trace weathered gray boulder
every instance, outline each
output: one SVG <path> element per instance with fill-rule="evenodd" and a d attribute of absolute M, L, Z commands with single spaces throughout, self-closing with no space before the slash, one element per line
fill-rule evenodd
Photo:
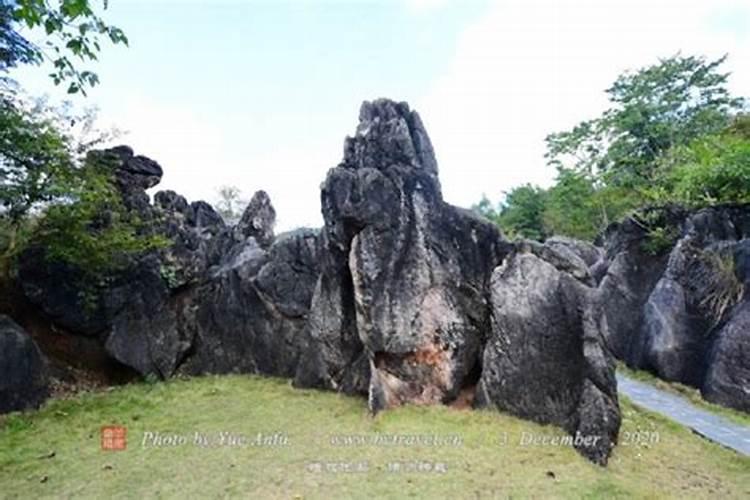
<path fill-rule="evenodd" d="M 154 221 L 149 229 L 152 233 L 169 239 L 169 245 L 154 252 L 160 262 L 159 273 L 170 288 L 175 290 L 188 285 L 200 282 L 206 277 L 212 267 L 218 264 L 233 243 L 230 232 L 221 217 L 208 203 L 200 201 L 188 204 L 185 198 L 171 191 L 159 191 L 154 198 Z M 137 261 L 132 267 L 142 266 Z"/>
<path fill-rule="evenodd" d="M 274 240 L 274 228 L 276 217 L 276 212 L 267 193 L 261 190 L 256 192 L 252 198 L 234 229 L 234 233 L 235 237 L 238 241 L 242 241 L 249 237 L 253 237 L 261 247 L 268 248 Z"/>
<path fill-rule="evenodd" d="M 750 412 L 750 296 L 741 303 L 737 305 L 727 321 L 716 334 L 716 338 L 708 358 L 708 370 L 702 388 L 702 394 L 707 400 L 743 411 Z"/>
<path fill-rule="evenodd" d="M 650 370 L 662 378 L 695 386 L 728 406 L 745 407 L 747 399 L 740 399 L 728 404 L 731 397 L 747 397 L 741 384 L 722 389 L 722 397 L 717 396 L 721 378 L 727 385 L 731 379 L 718 374 L 736 372 L 741 381 L 743 369 L 736 356 L 726 357 L 727 345 L 735 348 L 743 342 L 730 324 L 737 321 L 735 309 L 748 287 L 744 274 L 750 215 L 750 205 L 710 207 L 691 213 L 677 208 L 655 209 L 639 214 L 610 229 L 603 241 L 607 249 L 606 272 L 599 285 L 604 300 L 610 333 L 608 339 L 615 354 L 633 367 Z"/>
<path fill-rule="evenodd" d="M 195 229 L 202 238 L 207 239 L 217 235 L 223 231 L 226 227 L 222 218 L 214 209 L 211 205 L 204 201 L 196 201 L 191 203 L 190 208 L 186 222 L 190 227 Z"/>
<path fill-rule="evenodd" d="M 131 148 L 127 146 L 118 146 L 105 150 L 92 151 L 88 154 L 90 159 L 107 166 L 113 170 L 114 178 L 126 207 L 139 213 L 143 220 L 149 220 L 151 214 L 149 197 L 145 191 L 158 184 L 163 176 L 163 171 L 160 165 L 154 161 L 144 156 L 136 156 Z"/>
<path fill-rule="evenodd" d="M 323 267 L 312 303 L 309 344 L 294 383 L 300 386 L 319 386 L 350 392 L 368 392 L 371 410 L 375 411 L 407 402 L 436 403 L 451 401 L 465 385 L 476 382 L 470 378 L 479 365 L 480 349 L 489 326 L 489 310 L 485 294 L 492 269 L 502 260 L 507 245 L 495 225 L 472 214 L 448 205 L 442 199 L 433 149 L 418 115 L 404 103 L 381 100 L 363 103 L 355 136 L 346 139 L 343 162 L 328 173 L 321 195 L 324 220 Z"/>
<path fill-rule="evenodd" d="M 632 356 L 631 351 L 639 338 L 644 319 L 644 307 L 665 265 L 665 258 L 661 256 L 649 256 L 640 250 L 618 254 L 608 266 L 599 286 L 605 304 L 609 330 L 607 337 L 611 349 L 616 356 L 634 366 L 638 364 L 639 355 Z"/>
<path fill-rule="evenodd" d="M 579 280 L 567 272 L 573 265 L 547 261 L 537 252 L 529 252 L 527 245 L 519 245 L 519 251 L 510 256 L 493 272 L 491 286 L 492 332 L 484 348 L 482 372 L 476 392 L 476 406 L 492 407 L 545 424 L 559 425 L 576 438 L 573 443 L 581 453 L 592 461 L 604 465 L 617 441 L 620 419 L 614 361 L 606 343 L 606 320 L 597 291 L 587 285 L 588 279 Z"/>
<path fill-rule="evenodd" d="M 0 315 L 0 413 L 4 413 L 39 407 L 49 395 L 48 378 L 48 370 L 43 356 L 35 343 L 27 333 L 8 316 Z"/>
<path fill-rule="evenodd" d="M 533 254 L 556 267 L 556 268 L 569 274 L 577 280 L 590 286 L 594 286 L 595 283 L 590 271 L 589 265 L 569 245 L 561 245 L 556 241 L 547 241 L 543 244 L 532 240 L 522 240 L 516 243 L 516 247 L 524 252 Z M 583 248 L 585 242 L 579 242 Z M 573 243 L 576 240 L 568 240 Z"/>
<path fill-rule="evenodd" d="M 103 334 L 105 350 L 112 358 L 144 375 L 151 374 L 165 378 L 171 376 L 191 345 L 190 339 L 184 338 L 178 320 L 177 300 L 172 299 L 168 285 L 160 274 L 161 262 L 154 254 L 140 260 L 138 265 L 129 270 L 130 281 L 123 292 L 116 288 L 109 291 L 109 298 L 122 297 L 123 303 L 118 307 L 108 331 Z"/>
<path fill-rule="evenodd" d="M 612 225 L 607 230 L 602 241 L 605 251 L 604 261 L 596 264 L 592 272 L 598 279 L 608 323 L 607 341 L 614 355 L 632 365 L 637 365 L 631 355 L 631 348 L 635 344 L 634 339 L 640 338 L 640 332 L 643 324 L 644 306 L 665 268 L 668 256 L 668 250 L 651 251 L 646 244 L 648 237 L 648 228 L 634 216 Z M 670 214 L 658 222 L 665 226 L 673 224 L 683 216 L 681 212 L 675 215 Z"/>
<path fill-rule="evenodd" d="M 335 246 L 330 246 L 324 232 L 321 239 L 322 249 L 320 258 L 321 272 L 314 289 L 304 343 L 306 347 L 300 359 L 299 366 L 295 374 L 294 385 L 298 387 L 311 387 L 331 389 L 351 394 L 367 394 L 369 389 L 370 373 L 370 362 L 357 330 L 352 278 L 346 257 L 347 251 L 338 251 Z"/>
<path fill-rule="evenodd" d="M 750 412 L 750 239 L 743 239 L 734 248 L 734 264 L 736 279 L 734 286 L 741 285 L 741 300 L 730 312 L 725 323 L 718 327 L 707 361 L 708 370 L 701 389 L 705 398 L 713 402 L 748 412 Z M 730 299 L 739 290 L 730 290 L 718 289 L 724 292 L 724 296 Z"/>
<path fill-rule="evenodd" d="M 556 235 L 545 240 L 544 245 L 560 252 L 565 252 L 569 251 L 577 256 L 589 267 L 593 266 L 599 262 L 604 256 L 604 252 L 602 248 L 590 243 L 572 238 Z"/>
<path fill-rule="evenodd" d="M 105 347 L 112 357 L 142 374 L 167 378 L 178 372 L 188 374 L 223 373 L 258 373 L 292 377 L 303 345 L 303 335 L 315 283 L 318 276 L 318 232 L 311 230 L 299 230 L 279 236 L 269 249 L 264 251 L 252 237 L 243 242 L 212 270 L 212 274 L 201 282 L 178 290 L 170 290 L 143 266 L 139 268 L 145 275 L 134 274 L 134 279 L 149 291 L 135 296 L 116 318 Z"/>
<path fill-rule="evenodd" d="M 180 214 L 183 219 L 187 217 L 190 210 L 190 206 L 185 197 L 182 196 L 171 190 L 158 191 L 154 196 L 154 204 L 155 208 L 173 215 Z"/>
<path fill-rule="evenodd" d="M 163 175 L 163 171 L 160 165 L 156 162 L 144 156 L 136 156 L 131 148 L 127 146 L 118 146 L 107 150 L 95 153 L 109 156 L 114 163 L 113 166 L 116 173 L 116 179 L 120 183 L 124 190 L 137 189 L 145 190 L 156 185 L 160 182 Z"/>
<path fill-rule="evenodd" d="M 641 367 L 648 368 L 666 380 L 673 380 L 700 387 L 705 374 L 707 359 L 707 353 L 710 348 L 713 330 L 725 319 L 726 315 L 739 298 L 741 291 L 737 281 L 734 287 L 726 281 L 728 272 L 733 282 L 735 271 L 723 268 L 731 263 L 734 244 L 727 241 L 707 244 L 688 235 L 678 241 L 671 252 L 665 269 L 646 302 L 640 334 L 634 341 L 631 354 Z"/>
<path fill-rule="evenodd" d="M 113 169 L 115 181 L 126 207 L 144 221 L 143 234 L 163 236 L 171 244 L 143 255 L 130 256 L 122 263 L 121 270 L 113 273 L 100 283 L 92 283 L 88 274 L 67 264 L 47 259 L 44 248 L 34 246 L 21 255 L 18 261 L 18 280 L 27 298 L 42 309 L 55 323 L 73 333 L 94 336 L 107 336 L 121 314 L 137 316 L 146 303 L 155 305 L 161 300 L 166 298 L 172 291 L 203 280 L 211 267 L 217 265 L 234 241 L 221 218 L 210 205 L 204 202 L 188 203 L 183 197 L 171 191 L 157 192 L 152 206 L 145 190 L 158 184 L 163 171 L 156 162 L 141 156 L 135 156 L 128 146 L 120 146 L 108 150 L 91 152 L 91 156 Z"/>
<path fill-rule="evenodd" d="M 315 284 L 319 273 L 319 247 L 317 231 L 303 229 L 280 235 L 267 251 L 256 245 L 219 269 L 209 281 L 194 290 L 187 300 L 189 305 L 183 309 L 182 327 L 193 339 L 190 354 L 179 371 L 189 374 L 243 372 L 293 377 L 305 344 L 304 334 Z"/>
<path fill-rule="evenodd" d="M 355 137 L 346 139 L 344 161 L 329 172 L 321 191 L 324 220 L 322 271 L 313 299 L 309 325 L 309 343 L 296 374 L 295 385 L 368 393 L 370 408 L 375 411 L 405 403 L 430 404 L 452 402 L 461 391 L 481 382 L 476 391 L 476 405 L 499 407 L 523 417 L 558 425 L 581 437 L 576 446 L 590 459 L 605 464 L 617 437 L 620 421 L 612 356 L 605 347 L 606 320 L 588 267 L 601 258 L 596 248 L 563 239 L 544 245 L 533 242 L 520 243 L 524 257 L 507 256 L 512 247 L 491 223 L 449 205 L 442 200 L 432 148 L 419 119 L 406 105 L 382 100 L 364 104 Z M 540 272 L 538 282 L 528 283 L 501 269 L 516 269 L 516 259 L 531 259 L 529 273 Z M 525 310 L 517 301 L 527 301 Z"/>

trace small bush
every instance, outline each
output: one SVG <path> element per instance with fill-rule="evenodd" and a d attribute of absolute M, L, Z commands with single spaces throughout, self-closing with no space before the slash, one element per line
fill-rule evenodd
<path fill-rule="evenodd" d="M 670 250 L 673 246 L 678 236 L 677 232 L 674 228 L 660 227 L 649 229 L 646 239 L 642 243 L 641 248 L 650 255 L 655 256 L 661 255 Z"/>
<path fill-rule="evenodd" d="M 742 300 L 744 293 L 744 287 L 736 275 L 736 264 L 732 254 L 723 255 L 711 252 L 704 252 L 703 257 L 711 271 L 707 276 L 707 292 L 700 305 L 710 314 L 714 326 L 720 323 L 731 309 Z"/>

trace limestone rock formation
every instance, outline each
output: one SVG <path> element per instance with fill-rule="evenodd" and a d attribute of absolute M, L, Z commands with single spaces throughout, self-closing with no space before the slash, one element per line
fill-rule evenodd
<path fill-rule="evenodd" d="M 27 333 L 8 316 L 0 315 L 0 413 L 23 410 L 38 407 L 49 396 L 48 376 L 46 363 L 36 344 Z"/>
<path fill-rule="evenodd" d="M 737 306 L 725 324 L 716 334 L 716 339 L 708 356 L 708 370 L 701 389 L 704 397 L 710 401 L 750 413 L 750 297 Z"/>
<path fill-rule="evenodd" d="M 161 180 L 163 173 L 161 166 L 153 160 L 143 156 L 136 156 L 131 148 L 127 146 L 118 146 L 107 150 L 93 151 L 88 154 L 95 157 L 98 161 L 107 165 L 114 171 L 116 182 L 122 194 L 125 205 L 130 208 L 137 211 L 142 215 L 147 216 L 149 212 L 149 198 L 145 191 L 158 184 Z"/>
<path fill-rule="evenodd" d="M 323 230 L 323 266 L 310 311 L 310 343 L 295 380 L 298 386 L 319 386 L 350 392 L 368 393 L 371 410 L 375 411 L 407 402 L 436 403 L 452 401 L 465 385 L 475 383 L 482 343 L 490 326 L 486 291 L 492 269 L 502 260 L 507 245 L 496 226 L 466 211 L 443 202 L 433 150 L 419 116 L 404 103 L 380 100 L 363 104 L 356 133 L 345 142 L 343 163 L 329 171 L 321 195 L 325 226 Z"/>
<path fill-rule="evenodd" d="M 160 271 L 162 262 L 153 254 L 138 260 L 138 264 L 127 270 L 130 280 L 126 287 L 127 293 L 123 293 L 122 303 L 113 318 L 112 323 L 101 335 L 107 353 L 121 363 L 144 375 L 150 374 L 162 377 L 171 376 L 190 345 L 182 336 L 178 328 L 177 313 L 171 303 L 169 284 L 162 278 Z M 109 290 L 108 296 L 121 295 L 115 290 Z"/>
<path fill-rule="evenodd" d="M 476 393 L 476 404 L 481 407 L 493 407 L 545 424 L 557 424 L 577 438 L 577 447 L 582 454 L 597 463 L 605 465 L 617 438 L 620 422 L 614 361 L 606 346 L 606 321 L 599 294 L 590 285 L 590 277 L 571 274 L 568 270 L 577 269 L 579 257 L 568 263 L 559 253 L 554 259 L 544 259 L 554 248 L 554 244 L 547 246 L 523 244 L 494 271 L 491 284 L 492 332 L 484 348 L 482 373 Z"/>
<path fill-rule="evenodd" d="M 166 237 L 172 243 L 165 248 L 132 257 L 124 269 L 110 276 L 104 285 L 85 283 L 84 273 L 69 266 L 46 259 L 42 248 L 34 248 L 22 255 L 19 264 L 19 279 L 26 296 L 43 310 L 58 325 L 73 333 L 99 338 L 107 353 L 114 359 L 141 374 L 167 378 L 179 371 L 192 374 L 207 373 L 252 372 L 293 376 L 301 347 L 313 290 L 319 274 L 317 230 L 301 230 L 274 237 L 275 211 L 267 194 L 261 190 L 255 194 L 236 227 L 228 227 L 210 204 L 200 201 L 190 203 L 174 191 L 157 191 L 151 205 L 146 189 L 157 186 L 162 174 L 162 168 L 154 161 L 134 154 L 128 146 L 121 147 L 90 153 L 111 167 L 125 206 L 147 222 L 144 231 Z"/>
<path fill-rule="evenodd" d="M 674 208 L 648 210 L 610 228 L 604 239 L 606 250 L 606 272 L 599 286 L 604 298 L 609 328 L 609 341 L 616 355 L 633 367 L 650 370 L 662 378 L 702 388 L 706 398 L 744 410 L 750 406 L 749 360 L 738 353 L 750 340 L 750 331 L 744 327 L 743 297 L 747 297 L 746 252 L 750 236 L 750 206 L 713 206 L 693 213 Z M 654 228 L 661 228 L 657 234 L 671 235 L 671 240 L 654 237 Z"/>
<path fill-rule="evenodd" d="M 191 374 L 241 372 L 293 377 L 304 346 L 304 333 L 314 288 L 319 272 L 319 254 L 318 231 L 301 229 L 278 236 L 266 253 L 258 244 L 223 267 L 208 281 L 195 289 L 185 300 L 189 307 L 183 307 L 181 324 L 192 338 L 191 353 L 179 371 Z"/>
<path fill-rule="evenodd" d="M 163 171 L 156 162 L 141 156 L 135 156 L 129 147 L 121 146 L 112 149 L 89 153 L 114 169 L 114 176 L 125 206 L 136 213 L 140 219 L 146 222 L 145 231 L 164 236 L 172 242 L 168 247 L 142 255 L 132 257 L 122 271 L 109 276 L 106 284 L 89 283 L 85 273 L 66 264 L 46 259 L 43 247 L 32 248 L 20 256 L 18 268 L 19 282 L 30 301 L 38 305 L 59 325 L 73 332 L 93 336 L 105 335 L 112 328 L 119 314 L 138 314 L 128 307 L 142 308 L 144 303 L 156 304 L 175 289 L 200 281 L 211 267 L 217 264 L 225 249 L 231 242 L 220 216 L 205 202 L 188 203 L 184 198 L 171 191 L 156 193 L 154 206 L 145 190 L 158 184 Z"/>
<path fill-rule="evenodd" d="M 553 236 L 545 240 L 545 246 L 563 252 L 570 251 L 581 259 L 587 267 L 592 267 L 599 263 L 604 258 L 604 252 L 602 248 L 598 247 L 593 244 L 572 238 L 561 236 Z"/>
<path fill-rule="evenodd" d="M 594 286 L 598 279 L 592 268 L 608 269 L 601 249 L 562 237 L 545 243 L 509 243 L 494 223 L 443 201 L 434 151 L 420 118 L 406 103 L 379 100 L 363 104 L 355 135 L 345 140 L 343 161 L 328 172 L 320 194 L 325 227 L 274 235 L 275 211 L 266 192 L 257 192 L 236 226 L 228 227 L 208 203 L 188 201 L 172 191 L 157 192 L 152 205 L 145 190 L 156 185 L 162 173 L 159 165 L 123 147 L 97 153 L 111 163 L 126 206 L 148 222 L 146 230 L 172 239 L 169 247 L 134 257 L 130 265 L 101 288 L 96 306 L 84 314 L 76 301 L 80 288 L 75 269 L 53 267 L 32 251 L 25 256 L 19 272 L 26 295 L 69 330 L 99 338 L 109 356 L 141 374 L 166 378 L 172 375 L 241 372 L 293 377 L 295 385 L 367 395 L 373 412 L 407 403 L 425 404 L 448 403 L 475 393 L 477 405 L 498 407 L 533 420 L 552 423 L 588 438 L 578 449 L 591 460 L 604 465 L 616 438 L 620 420 L 611 357 L 603 342 L 607 326 Z M 61 293 L 54 292 L 56 283 L 65 283 Z"/>
<path fill-rule="evenodd" d="M 274 228 L 276 217 L 276 213 L 269 196 L 265 191 L 258 191 L 254 195 L 242 215 L 238 223 L 234 229 L 234 233 L 237 240 L 241 241 L 249 237 L 253 237 L 261 247 L 268 248 L 274 240 Z"/>
<path fill-rule="evenodd" d="M 296 367 L 314 285 L 319 272 L 318 252 L 318 232 L 311 230 L 300 230 L 274 238 L 275 212 L 265 191 L 256 193 L 237 227 L 225 228 L 218 214 L 206 203 L 198 202 L 189 205 L 173 192 L 157 193 L 156 201 L 163 211 L 161 224 L 175 243 L 157 258 L 141 259 L 136 269 L 130 270 L 132 282 L 144 288 L 143 293 L 137 293 L 115 318 L 111 329 L 106 335 L 106 349 L 113 358 L 143 374 L 167 378 L 178 372 L 193 374 L 237 372 L 292 376 Z"/>

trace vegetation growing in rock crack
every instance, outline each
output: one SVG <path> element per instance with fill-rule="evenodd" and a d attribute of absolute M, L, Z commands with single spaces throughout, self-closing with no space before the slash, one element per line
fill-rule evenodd
<path fill-rule="evenodd" d="M 706 295 L 702 301 L 701 306 L 706 307 L 713 319 L 713 326 L 718 325 L 726 316 L 729 311 L 740 302 L 745 292 L 743 284 L 736 275 L 736 263 L 732 254 L 724 255 L 711 252 L 702 252 L 702 255 L 711 271 L 705 276 L 708 282 Z"/>

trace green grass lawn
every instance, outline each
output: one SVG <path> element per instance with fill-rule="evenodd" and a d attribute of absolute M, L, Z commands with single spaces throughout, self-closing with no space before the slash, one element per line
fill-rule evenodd
<path fill-rule="evenodd" d="M 520 445 L 521 437 L 563 435 L 557 428 L 540 426 L 495 412 L 460 410 L 443 407 L 406 407 L 369 417 L 364 400 L 325 392 L 293 389 L 288 381 L 248 376 L 224 376 L 131 385 L 51 402 L 38 412 L 10 415 L 0 420 L 0 497 L 15 498 L 46 497 L 177 497 L 192 498 L 238 496 L 255 499 L 276 498 L 502 498 L 513 497 L 614 498 L 619 497 L 750 498 L 750 460 L 701 438 L 674 423 L 622 401 L 623 414 L 622 441 L 605 469 L 591 464 L 568 447 Z M 436 435 L 449 443 L 334 445 L 330 438 L 343 435 L 384 436 Z M 126 451 L 101 451 L 100 427 L 109 423 L 127 426 L 128 444 Z M 196 432 L 215 441 L 220 432 L 246 436 L 248 442 L 204 447 L 192 443 Z M 175 446 L 144 446 L 143 438 L 156 433 L 184 435 L 188 443 Z M 253 441 L 258 432 L 277 441 L 258 447 Z M 367 471 L 356 471 L 357 465 L 366 463 Z M 403 470 L 415 466 L 424 470 Z M 402 470 L 392 470 L 398 462 Z"/>

